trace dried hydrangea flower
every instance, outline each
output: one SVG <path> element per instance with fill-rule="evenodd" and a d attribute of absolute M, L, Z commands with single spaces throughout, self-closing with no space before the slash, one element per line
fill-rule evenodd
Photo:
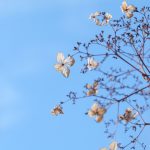
<path fill-rule="evenodd" d="M 138 111 L 137 113 L 133 113 L 132 109 L 128 108 L 126 109 L 124 114 L 119 116 L 120 119 L 125 121 L 128 122 L 129 122 L 136 118 L 138 114 Z"/>
<path fill-rule="evenodd" d="M 108 150 L 117 150 L 118 146 L 116 141 L 114 141 L 109 145 L 109 149 Z M 99 150 L 106 150 L 108 149 L 106 148 L 102 148 Z"/>
<path fill-rule="evenodd" d="M 112 15 L 108 13 L 106 13 L 104 14 L 98 11 L 96 12 L 91 14 L 89 18 L 91 20 L 95 22 L 97 24 L 95 25 L 102 26 L 108 24 L 110 19 L 112 18 Z M 101 16 L 102 17 L 102 21 L 101 21 L 99 20 L 101 19 L 97 18 Z"/>
<path fill-rule="evenodd" d="M 91 58 L 88 58 L 87 62 L 88 60 L 88 62 L 87 66 L 89 70 L 91 70 L 96 69 L 99 65 L 100 64 L 96 61 L 95 61 L 93 57 L 89 57 Z"/>
<path fill-rule="evenodd" d="M 61 109 L 63 109 L 59 104 L 58 106 L 54 107 L 51 112 L 51 114 L 56 116 L 60 114 L 64 114 L 63 110 Z"/>
<path fill-rule="evenodd" d="M 98 92 L 98 86 L 99 84 L 96 80 L 93 85 L 87 84 L 86 87 L 88 90 L 86 93 L 87 96 L 96 95 Z"/>
<path fill-rule="evenodd" d="M 65 60 L 64 54 L 59 52 L 57 55 L 57 62 L 59 63 L 54 65 L 54 66 L 57 71 L 61 73 L 63 73 L 61 74 L 65 77 L 68 77 L 70 73 L 70 69 L 69 68 L 74 65 L 75 61 L 73 57 L 72 56 L 68 56 Z"/>
<path fill-rule="evenodd" d="M 94 103 L 91 108 L 88 112 L 88 116 L 91 117 L 95 117 L 96 122 L 101 122 L 103 118 L 103 116 L 106 112 L 106 109 L 98 104 L 99 103 Z"/>
<path fill-rule="evenodd" d="M 127 18 L 131 18 L 133 16 L 133 12 L 137 10 L 137 9 L 134 5 L 130 5 L 128 6 L 126 2 L 126 0 L 124 0 L 122 3 L 122 4 L 121 8 L 122 12 L 126 14 Z"/>

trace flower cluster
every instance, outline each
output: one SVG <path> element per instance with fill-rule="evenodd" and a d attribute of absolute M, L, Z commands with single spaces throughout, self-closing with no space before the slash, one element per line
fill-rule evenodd
<path fill-rule="evenodd" d="M 95 95 L 98 93 L 98 89 L 99 83 L 100 82 L 96 81 L 92 84 L 94 85 L 88 84 L 87 83 L 85 87 L 87 87 L 85 88 L 89 90 L 86 92 L 87 97 L 88 96 Z"/>
<path fill-rule="evenodd" d="M 128 122 L 129 122 L 136 118 L 138 114 L 138 111 L 137 113 L 133 113 L 133 110 L 129 108 L 126 109 L 124 114 L 119 116 L 120 119 L 125 121 Z"/>
<path fill-rule="evenodd" d="M 58 106 L 54 107 L 51 112 L 52 115 L 56 116 L 60 114 L 64 114 L 63 109 L 59 104 Z"/>
<path fill-rule="evenodd" d="M 91 108 L 88 112 L 88 116 L 91 117 L 97 117 L 95 118 L 96 122 L 101 122 L 105 113 L 106 113 L 106 109 L 99 104 L 98 103 L 94 103 Z"/>
<path fill-rule="evenodd" d="M 74 65 L 75 61 L 73 57 L 69 55 L 66 59 L 64 56 L 64 54 L 59 52 L 57 55 L 57 60 L 58 64 L 54 64 L 56 65 L 54 66 L 57 71 L 61 73 L 62 73 L 63 76 L 67 78 L 69 76 L 70 72 L 70 67 Z"/>
<path fill-rule="evenodd" d="M 135 145 L 130 149 L 136 149 L 136 144 L 140 135 L 143 131 L 144 127 L 150 125 L 150 123 L 145 122 L 143 118 L 142 113 L 146 111 L 150 106 L 147 102 L 149 98 L 149 91 L 145 91 L 150 87 L 149 83 L 150 79 L 150 70 L 148 65 L 149 61 L 149 52 L 147 48 L 145 50 L 145 44 L 149 39 L 149 22 L 146 22 L 150 19 L 146 12 L 150 11 L 150 7 L 143 7 L 141 10 L 136 8 L 134 5 L 128 5 L 126 0 L 122 0 L 121 9 L 124 15 L 119 19 L 115 20 L 111 20 L 112 15 L 108 13 L 96 11 L 96 12 L 91 14 L 89 18 L 91 20 L 98 26 L 109 25 L 113 32 L 109 34 L 106 28 L 106 34 L 103 30 L 87 43 L 78 42 L 74 49 L 75 50 L 73 55 L 69 55 L 65 58 L 63 53 L 59 52 L 57 55 L 57 64 L 53 67 L 66 78 L 68 78 L 70 74 L 70 68 L 74 65 L 75 61 L 74 56 L 79 55 L 81 62 L 85 62 L 83 68 L 81 69 L 81 73 L 86 73 L 89 71 L 96 71 L 98 78 L 94 83 L 86 84 L 84 87 L 84 93 L 81 97 L 75 92 L 71 91 L 67 96 L 67 100 L 60 102 L 50 113 L 55 116 L 62 114 L 64 114 L 63 110 L 62 105 L 71 101 L 74 105 L 79 99 L 87 99 L 91 98 L 94 102 L 91 107 L 87 110 L 86 115 L 91 118 L 98 123 L 104 122 L 105 128 L 106 128 L 105 133 L 108 138 L 114 138 L 118 132 L 120 124 L 124 126 L 126 132 L 130 132 L 134 134 L 130 134 L 132 139 L 125 145 L 120 142 L 113 141 L 111 144 L 99 150 L 108 150 L 127 149 L 125 148 L 133 144 Z M 105 68 L 102 66 L 107 58 L 120 60 L 126 63 L 130 68 L 122 67 L 122 63 L 119 64 L 119 61 L 111 64 L 111 59 L 110 62 L 110 68 L 109 66 Z M 111 118 L 113 116 L 108 116 L 110 118 L 107 122 L 106 113 L 110 107 L 117 104 L 116 115 L 115 119 Z M 131 100 L 127 102 L 131 108 L 125 108 L 121 114 L 120 111 L 121 103 L 126 101 L 126 99 Z M 145 105 L 138 105 L 141 101 L 139 103 L 138 98 L 129 98 L 136 95 L 142 97 L 146 101 Z M 92 51 L 94 49 L 101 50 L 101 46 L 108 51 Z M 141 75 L 146 82 L 145 82 L 143 88 L 141 85 L 143 85 Z M 109 131 L 113 129 L 111 125 L 116 126 L 113 132 Z M 144 148 L 146 147 L 142 142 L 140 146 Z M 128 81 L 132 81 L 134 83 L 128 85 Z M 137 132 L 138 132 L 137 127 L 141 130 L 138 135 Z M 132 102 L 135 102 L 136 106 L 132 106 Z M 137 120 L 138 116 L 142 119 Z M 135 13 L 139 14 L 137 18 Z M 138 73 L 140 73 L 140 77 L 139 79 Z M 99 93 L 99 91 L 99 85 L 101 89 Z M 96 49 L 98 45 L 100 48 Z M 123 47 L 126 46 L 127 50 Z M 128 50 L 131 46 L 131 50 Z M 94 45 L 93 49 L 91 48 Z"/>
<path fill-rule="evenodd" d="M 95 13 L 91 13 L 89 19 L 95 22 L 97 24 L 95 25 L 101 26 L 106 25 L 110 22 L 109 21 L 112 17 L 112 15 L 108 13 L 104 13 L 97 11 Z M 101 16 L 102 17 L 102 21 L 101 21 L 99 20 L 101 19 L 97 18 Z"/>

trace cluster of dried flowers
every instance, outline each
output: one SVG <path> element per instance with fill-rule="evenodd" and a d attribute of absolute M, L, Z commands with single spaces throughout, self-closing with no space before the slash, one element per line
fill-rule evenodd
<path fill-rule="evenodd" d="M 140 130 L 140 131 L 136 136 L 130 135 L 132 139 L 129 143 L 124 146 L 121 145 L 121 143 L 115 141 L 110 144 L 108 150 L 126 149 L 129 145 L 133 145 L 130 149 L 135 149 L 136 143 L 140 144 L 139 143 L 138 139 L 146 126 L 150 124 L 143 119 L 142 114 L 148 109 L 150 109 L 150 106 L 148 102 L 150 94 L 149 90 L 150 86 L 150 65 L 149 67 L 150 59 L 149 49 L 147 47 L 146 41 L 150 40 L 150 24 L 149 26 L 150 15 L 145 14 L 150 12 L 150 8 L 143 7 L 140 11 L 133 5 L 128 5 L 126 1 L 127 0 L 123 0 L 121 7 L 122 12 L 126 15 L 119 20 L 112 20 L 112 15 L 108 13 L 96 11 L 96 12 L 91 14 L 89 18 L 93 21 L 99 26 L 109 25 L 113 29 L 113 34 L 109 35 L 105 38 L 103 31 L 87 44 L 77 42 L 77 46 L 74 49 L 76 53 L 65 58 L 63 53 L 58 52 L 57 57 L 57 64 L 53 67 L 65 77 L 69 77 L 70 73 L 70 68 L 74 65 L 75 61 L 74 56 L 80 54 L 81 61 L 86 59 L 86 64 L 84 64 L 84 68 L 82 74 L 89 70 L 90 71 L 97 71 L 102 77 L 95 80 L 93 84 L 85 84 L 86 91 L 83 96 L 78 97 L 75 93 L 71 91 L 69 95 L 69 100 L 62 102 L 58 105 L 52 109 L 51 114 L 56 116 L 62 114 L 64 114 L 62 106 L 65 102 L 73 101 L 73 103 L 78 100 L 82 98 L 93 97 L 96 101 L 91 107 L 86 114 L 90 117 L 94 118 L 97 123 L 101 123 L 103 121 L 106 127 L 105 133 L 107 133 L 109 138 L 114 139 L 114 135 L 117 131 L 116 130 L 113 134 L 108 131 L 110 124 L 114 124 L 118 127 L 119 124 L 123 124 L 125 128 L 125 132 L 131 130 L 129 129 L 134 129 L 134 132 Z M 116 60 L 120 59 L 120 60 L 126 64 L 125 68 L 121 67 L 116 69 L 114 65 L 110 63 L 111 67 L 109 72 L 101 69 L 101 65 L 110 57 Z M 116 118 L 106 122 L 104 115 L 108 112 L 110 107 L 116 104 L 118 105 L 117 114 Z M 97 54 L 88 51 L 91 44 L 100 46 L 108 50 L 104 53 Z M 124 113 L 120 113 L 120 107 L 121 103 L 126 103 L 131 106 L 127 106 Z M 138 96 L 143 98 L 145 105 L 139 106 L 138 100 Z M 139 20 L 138 17 L 133 17 L 135 12 L 136 12 L 143 16 Z M 145 150 L 146 146 L 142 143 L 140 143 L 141 147 Z M 101 61 L 94 57 L 96 56 L 102 57 Z M 136 82 L 133 84 L 126 84 L 131 81 Z M 128 47 L 132 49 L 132 51 L 127 51 Z M 82 45 L 85 51 L 80 50 Z M 107 148 L 103 148 L 99 150 L 107 150 Z M 99 88 L 102 89 L 101 92 L 98 92 Z M 124 69 L 128 66 L 129 68 L 128 70 Z M 132 18 L 135 21 L 131 22 Z M 140 86 L 145 85 L 144 88 Z M 133 23 L 135 25 L 131 27 Z M 103 94 L 103 89 L 105 91 Z M 130 98 L 136 96 L 132 99 Z M 125 50 L 121 48 L 125 48 Z M 139 77 L 143 77 L 142 79 Z"/>

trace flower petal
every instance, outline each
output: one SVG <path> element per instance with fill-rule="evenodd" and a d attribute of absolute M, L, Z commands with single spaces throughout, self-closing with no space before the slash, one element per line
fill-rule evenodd
<path fill-rule="evenodd" d="M 60 63 L 64 63 L 64 58 L 65 60 L 64 55 L 64 54 L 60 52 L 57 54 L 57 62 Z"/>
<path fill-rule="evenodd" d="M 129 5 L 127 8 L 128 10 L 132 12 L 136 10 L 137 8 L 133 5 Z"/>
<path fill-rule="evenodd" d="M 94 111 L 90 110 L 88 112 L 88 116 L 91 117 L 95 116 L 96 115 Z"/>
<path fill-rule="evenodd" d="M 113 142 L 109 145 L 109 149 L 112 150 L 117 150 L 117 146 L 118 148 L 117 143 L 115 140 L 114 142 Z"/>
<path fill-rule="evenodd" d="M 70 70 L 68 67 L 64 66 L 62 71 L 60 72 L 64 75 L 63 76 L 67 78 L 68 76 L 69 78 Z"/>
<path fill-rule="evenodd" d="M 127 4 L 125 0 L 122 2 L 122 4 L 121 8 L 123 12 L 126 12 L 127 10 Z"/>
<path fill-rule="evenodd" d="M 86 84 L 86 87 L 87 89 L 91 89 L 92 87 L 90 84 Z"/>
<path fill-rule="evenodd" d="M 68 56 L 64 61 L 65 65 L 72 66 L 74 65 L 75 61 L 75 60 L 72 56 Z"/>
<path fill-rule="evenodd" d="M 103 116 L 97 116 L 96 118 L 96 122 L 101 122 L 103 120 Z"/>
<path fill-rule="evenodd" d="M 96 25 L 102 26 L 101 25 L 101 24 L 99 20 L 100 19 L 95 19 L 95 21 Z"/>
<path fill-rule="evenodd" d="M 97 112 L 98 107 L 99 109 L 99 104 L 98 103 L 94 103 L 91 108 L 92 111 Z"/>
<path fill-rule="evenodd" d="M 97 11 L 93 14 L 96 16 L 100 16 L 101 14 L 101 12 Z"/>
<path fill-rule="evenodd" d="M 106 109 L 101 107 L 102 108 L 98 108 L 97 113 L 99 115 L 104 115 L 104 114 L 106 111 Z"/>
<path fill-rule="evenodd" d="M 126 15 L 129 20 L 133 15 L 133 13 L 127 12 Z"/>
<path fill-rule="evenodd" d="M 85 94 L 88 96 L 94 95 L 95 94 L 94 90 L 90 90 Z"/>
<path fill-rule="evenodd" d="M 63 68 L 62 64 L 55 64 L 54 66 L 57 71 L 60 72 L 64 69 Z"/>
<path fill-rule="evenodd" d="M 105 19 L 108 20 L 110 20 L 112 17 L 112 15 L 108 13 L 105 14 Z"/>

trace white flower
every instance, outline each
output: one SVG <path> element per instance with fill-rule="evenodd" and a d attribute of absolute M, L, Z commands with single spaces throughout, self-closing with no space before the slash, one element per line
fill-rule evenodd
<path fill-rule="evenodd" d="M 64 77 L 68 77 L 70 73 L 70 69 L 69 68 L 74 65 L 75 61 L 73 57 L 71 56 L 69 56 L 65 59 L 64 55 L 62 55 L 64 54 L 59 52 L 57 55 L 57 62 L 59 63 L 54 65 L 54 66 L 57 71 L 63 74 Z"/>
<path fill-rule="evenodd" d="M 56 116 L 60 114 L 64 114 L 64 113 L 61 106 L 56 106 L 56 108 L 55 106 L 53 110 L 52 108 L 51 114 Z"/>
<path fill-rule="evenodd" d="M 87 66 L 89 70 L 91 70 L 96 69 L 99 65 L 100 64 L 91 57 L 89 59 L 88 57 L 88 61 L 87 59 L 88 63 Z"/>
<path fill-rule="evenodd" d="M 133 5 L 128 5 L 130 6 L 127 5 L 126 0 L 124 0 L 122 3 L 122 4 L 121 8 L 122 12 L 126 14 L 127 18 L 131 18 L 133 16 L 133 12 L 136 11 L 137 8 Z"/>
<path fill-rule="evenodd" d="M 103 118 L 104 113 L 105 115 L 106 109 L 105 108 L 101 106 L 97 103 L 94 103 L 91 108 L 88 112 L 88 116 L 91 117 L 95 117 L 96 122 L 101 122 Z"/>

